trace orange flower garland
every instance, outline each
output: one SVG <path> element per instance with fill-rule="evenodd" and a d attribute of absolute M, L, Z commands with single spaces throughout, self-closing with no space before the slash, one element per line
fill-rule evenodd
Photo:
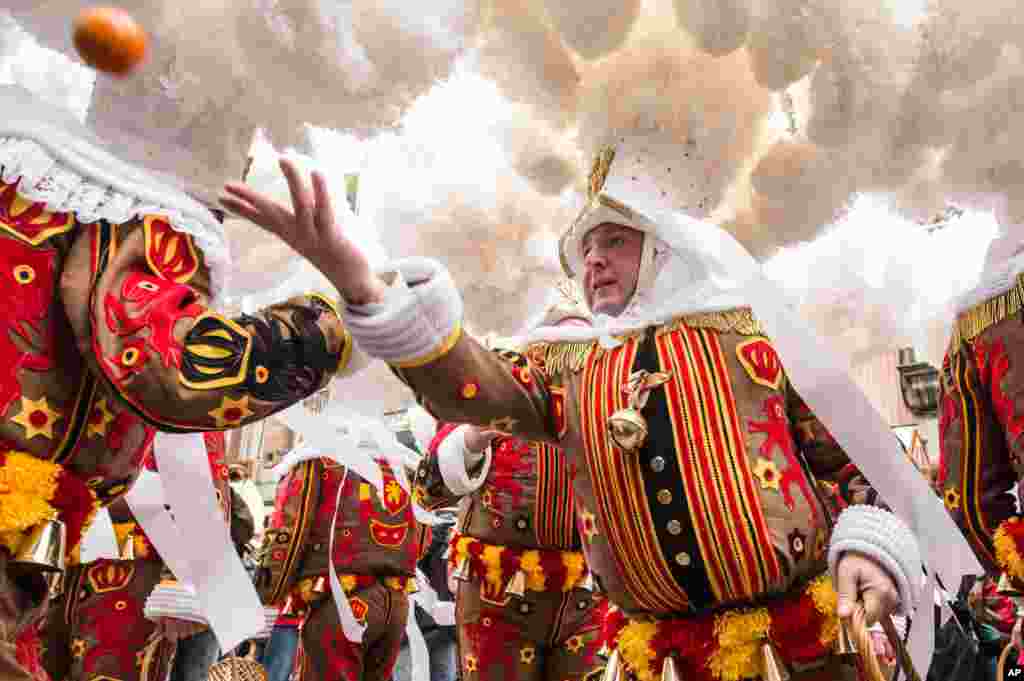
<path fill-rule="evenodd" d="M 455 533 L 450 540 L 450 561 L 454 566 L 467 557 L 473 574 L 481 575 L 494 592 L 500 592 L 519 569 L 526 574 L 526 587 L 530 590 L 539 592 L 557 589 L 566 592 L 578 586 L 586 575 L 585 561 L 581 552 L 513 548 L 487 544 L 474 538 Z"/>
<path fill-rule="evenodd" d="M 994 535 L 993 540 L 997 563 L 1011 576 L 1018 580 L 1024 580 L 1024 525 L 1018 517 L 1013 517 L 1000 524 Z"/>
<path fill-rule="evenodd" d="M 49 519 L 57 518 L 65 523 L 68 555 L 75 549 L 98 506 L 95 494 L 84 482 L 58 464 L 40 459 L 31 454 L 9 450 L 0 454 L 0 543 L 12 552 L 17 551 L 25 532 L 34 526 Z"/>

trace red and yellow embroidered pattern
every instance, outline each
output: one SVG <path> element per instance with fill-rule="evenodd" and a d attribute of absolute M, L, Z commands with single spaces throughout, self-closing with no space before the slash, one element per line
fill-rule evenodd
<path fill-rule="evenodd" d="M 370 519 L 370 536 L 374 543 L 386 548 L 396 549 L 401 547 L 404 543 L 408 534 L 410 526 L 405 522 L 395 524 L 385 523 L 375 519 Z"/>
<path fill-rule="evenodd" d="M 5 367 L 0 374 L 0 413 L 5 413 L 23 394 L 18 378 L 23 370 L 47 371 L 52 369 L 54 352 L 53 326 L 45 324 L 54 303 L 56 275 L 56 251 L 49 248 L 32 248 L 20 242 L 0 237 L 0 286 L 5 292 L 0 305 L 0 366 Z"/>
<path fill-rule="evenodd" d="M 167 219 L 159 216 L 146 216 L 143 221 L 145 240 L 145 253 L 147 262 L 153 272 L 170 281 L 180 284 L 187 284 L 199 269 L 199 259 L 189 234 L 175 231 Z"/>
<path fill-rule="evenodd" d="M 282 492 L 286 495 L 297 493 L 301 495 L 293 526 L 284 528 L 284 534 L 275 534 L 277 539 L 285 548 L 270 549 L 278 555 L 272 556 L 274 561 L 281 564 L 280 574 L 276 575 L 277 581 L 268 592 L 270 596 L 267 602 L 275 604 L 284 600 L 297 566 L 297 562 L 302 554 L 301 549 L 309 532 L 319 495 L 319 481 L 317 475 L 317 461 L 311 460 L 301 464 L 301 476 L 294 473 L 289 485 Z M 281 528 L 284 521 L 282 512 L 276 511 L 271 520 L 271 526 L 276 529 Z M 275 505 L 278 510 L 282 505 L 279 500 Z"/>
<path fill-rule="evenodd" d="M 565 388 L 558 386 L 549 386 L 550 403 L 550 407 L 553 420 L 554 430 L 558 438 L 561 439 L 566 435 L 568 427 L 568 421 L 566 411 L 566 399 Z"/>
<path fill-rule="evenodd" d="M 776 390 L 781 387 L 783 375 L 781 363 L 776 352 L 768 340 L 762 337 L 745 340 L 737 346 L 736 351 L 738 360 L 754 383 Z"/>
<path fill-rule="evenodd" d="M 724 354 L 716 330 L 681 327 L 656 339 L 661 368 L 675 377 L 665 388 L 676 441 L 675 446 L 691 517 L 709 581 L 718 600 L 746 600 L 781 582 L 783 576 L 782 567 L 774 550 L 749 461 Z"/>
<path fill-rule="evenodd" d="M 88 569 L 87 578 L 89 585 L 95 594 L 107 593 L 121 589 L 130 582 L 134 574 L 135 566 L 131 561 L 102 561 Z"/>
<path fill-rule="evenodd" d="M 535 456 L 537 484 L 533 521 L 536 538 L 540 545 L 568 548 L 573 547 L 576 543 L 573 490 L 565 455 L 561 449 L 545 443 L 531 443 Z"/>
<path fill-rule="evenodd" d="M 0 229 L 32 246 L 38 246 L 51 237 L 70 231 L 76 224 L 72 213 L 57 213 L 46 210 L 45 204 L 41 202 L 30 202 L 18 193 L 17 188 L 20 183 L 20 179 L 9 185 L 0 180 Z"/>
<path fill-rule="evenodd" d="M 612 552 L 629 591 L 641 606 L 653 612 L 684 611 L 689 607 L 689 599 L 682 586 L 677 583 L 662 553 L 647 501 L 638 457 L 625 457 L 611 442 L 607 432 L 607 422 L 612 413 L 627 406 L 622 388 L 630 376 L 640 339 L 633 337 L 609 352 L 589 354 L 583 370 L 580 394 L 581 435 L 593 485 L 597 512 L 607 533 L 606 540 L 617 549 Z"/>
<path fill-rule="evenodd" d="M 822 576 L 814 580 L 794 597 L 753 609 L 731 609 L 723 612 L 677 620 L 647 621 L 629 621 L 619 610 L 610 610 L 605 619 L 602 635 L 605 645 L 618 651 L 626 667 L 641 681 L 658 681 L 666 655 L 673 654 L 680 677 L 697 681 L 736 681 L 760 678 L 762 671 L 760 645 L 768 639 L 775 645 L 783 661 L 787 663 L 810 664 L 829 655 L 838 633 L 837 598 L 829 576 Z"/>

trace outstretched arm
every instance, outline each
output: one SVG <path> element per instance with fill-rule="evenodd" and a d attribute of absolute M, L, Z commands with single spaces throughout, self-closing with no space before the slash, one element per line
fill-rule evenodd
<path fill-rule="evenodd" d="M 189 235 L 175 231 L 166 219 L 151 216 L 120 225 L 99 222 L 83 227 L 66 264 L 61 283 L 63 299 L 80 348 L 98 376 L 146 420 L 161 430 L 182 432 L 222 430 L 258 420 L 318 390 L 351 361 L 353 344 L 330 300 L 316 295 L 299 297 L 250 315 L 228 318 L 210 307 L 210 275 L 202 254 Z"/>
<path fill-rule="evenodd" d="M 393 271 L 381 277 L 373 272 L 366 257 L 337 223 L 323 177 L 314 171 L 311 192 L 292 162 L 284 160 L 280 163 L 290 185 L 293 206 L 289 208 L 242 185 L 227 185 L 223 206 L 272 232 L 319 268 L 338 289 L 346 303 L 341 312 L 348 330 L 364 352 L 388 363 L 437 419 L 519 434 L 530 440 L 557 441 L 559 408 L 542 372 L 516 352 L 491 352 L 462 331 L 462 300 L 449 274 L 436 261 L 413 259 L 397 263 Z"/>

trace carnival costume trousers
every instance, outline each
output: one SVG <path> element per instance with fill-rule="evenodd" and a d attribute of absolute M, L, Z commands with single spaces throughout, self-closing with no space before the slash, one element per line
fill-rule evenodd
<path fill-rule="evenodd" d="M 462 681 L 589 681 L 600 678 L 604 664 L 596 654 L 600 644 L 600 614 L 604 609 L 595 594 L 584 589 L 560 590 L 540 592 L 527 590 L 522 598 L 512 597 L 503 605 L 489 600 L 481 592 L 480 581 L 461 582 L 456 599 Z"/>
<path fill-rule="evenodd" d="M 366 612 L 362 620 L 366 626 L 361 644 L 346 640 L 333 598 L 329 593 L 311 605 L 301 629 L 301 681 L 391 681 L 393 670 L 401 647 L 410 605 L 406 594 L 378 582 L 370 586 L 351 592 L 348 597 L 357 615 Z"/>
<path fill-rule="evenodd" d="M 104 559 L 67 569 L 63 594 L 51 603 L 42 635 L 44 643 L 43 665 L 54 681 L 162 681 L 167 678 L 174 656 L 175 646 L 156 633 L 155 624 L 143 615 L 146 599 L 161 579 L 163 563 L 157 560 L 110 560 Z"/>

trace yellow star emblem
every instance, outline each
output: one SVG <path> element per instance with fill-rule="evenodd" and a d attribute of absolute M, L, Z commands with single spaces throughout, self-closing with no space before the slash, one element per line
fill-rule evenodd
<path fill-rule="evenodd" d="M 584 647 L 584 642 L 581 636 L 576 635 L 569 638 L 566 643 L 566 646 L 569 651 L 574 654 L 578 654 Z"/>
<path fill-rule="evenodd" d="M 580 513 L 581 525 L 581 531 L 589 542 L 599 533 L 595 515 L 589 510 L 585 509 Z"/>
<path fill-rule="evenodd" d="M 511 417 L 506 416 L 501 418 L 492 420 L 487 428 L 504 433 L 511 433 L 512 429 L 518 421 Z"/>
<path fill-rule="evenodd" d="M 37 400 L 32 400 L 22 395 L 21 400 L 21 410 L 17 416 L 13 417 L 12 421 L 24 427 L 26 431 L 26 438 L 31 439 L 37 436 L 41 436 L 47 439 L 53 439 L 53 425 L 64 417 L 57 409 L 51 409 L 45 396 Z"/>
<path fill-rule="evenodd" d="M 536 649 L 532 646 L 527 646 L 520 649 L 520 662 L 525 665 L 532 665 L 536 656 Z"/>
<path fill-rule="evenodd" d="M 94 405 L 88 426 L 88 437 L 101 437 L 106 434 L 108 425 L 115 419 L 108 407 L 106 399 L 102 398 Z"/>
<path fill-rule="evenodd" d="M 773 489 L 776 491 L 781 491 L 779 472 L 774 462 L 768 459 L 760 458 L 753 468 L 753 472 L 760 482 L 762 488 L 767 489 Z"/>
<path fill-rule="evenodd" d="M 229 397 L 225 396 L 219 408 L 209 411 L 209 415 L 215 419 L 217 428 L 231 427 L 240 425 L 243 420 L 254 413 L 249 408 L 249 396 L 244 396 L 238 400 L 234 400 Z"/>
<path fill-rule="evenodd" d="M 960 494 L 956 489 L 951 487 L 946 490 L 944 494 L 944 503 L 949 510 L 955 510 L 960 508 L 961 500 Z"/>
<path fill-rule="evenodd" d="M 477 658 L 472 655 L 467 655 L 464 660 L 465 664 L 465 670 L 470 673 L 478 671 L 478 665 Z"/>

